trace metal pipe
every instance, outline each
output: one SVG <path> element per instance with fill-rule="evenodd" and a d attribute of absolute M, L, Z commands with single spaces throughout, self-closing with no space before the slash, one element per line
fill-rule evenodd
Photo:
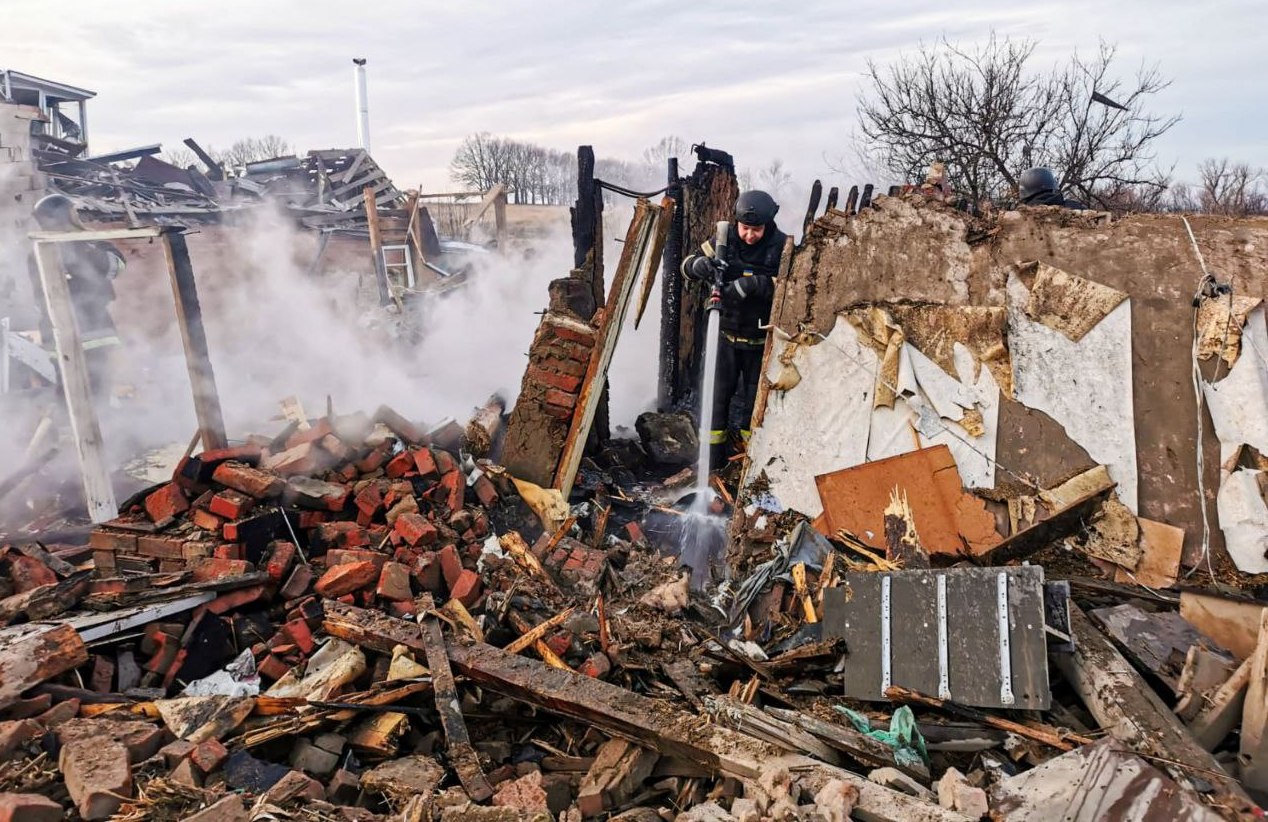
<path fill-rule="evenodd" d="M 370 141 L 366 63 L 366 58 L 353 58 L 354 68 L 354 78 L 356 97 L 356 108 L 358 139 L 359 146 L 367 152 L 371 151 Z"/>

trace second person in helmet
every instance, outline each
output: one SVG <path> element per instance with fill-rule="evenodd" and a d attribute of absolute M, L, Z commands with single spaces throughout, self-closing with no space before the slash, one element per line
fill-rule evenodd
<path fill-rule="evenodd" d="M 711 467 L 718 468 L 726 458 L 727 431 L 732 401 L 737 402 L 741 437 L 747 440 L 760 374 L 766 333 L 761 327 L 768 322 L 780 260 L 787 236 L 774 224 L 779 205 L 764 191 L 752 190 L 741 193 L 737 200 L 728 243 L 730 259 L 724 264 L 718 261 L 711 241 L 706 241 L 699 251 L 683 260 L 682 273 L 692 279 L 711 284 L 720 269 L 723 281 L 719 345 L 713 408 L 701 411 L 711 415 Z"/>

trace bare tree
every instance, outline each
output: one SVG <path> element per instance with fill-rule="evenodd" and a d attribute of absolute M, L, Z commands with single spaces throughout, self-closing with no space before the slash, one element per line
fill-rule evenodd
<path fill-rule="evenodd" d="M 1102 42 L 1095 56 L 1087 60 L 1075 53 L 1066 64 L 1041 73 L 1029 68 L 1037 45 L 1032 41 L 1014 41 L 993 35 L 985 45 L 966 51 L 944 40 L 883 68 L 869 61 L 867 87 L 859 98 L 860 132 L 865 147 L 891 172 L 907 180 L 920 180 L 932 161 L 945 161 L 953 187 L 974 201 L 1007 199 L 1014 195 L 1019 172 L 1036 164 L 1053 167 L 1063 188 L 1098 204 L 1127 187 L 1163 189 L 1166 175 L 1154 167 L 1153 142 L 1177 124 L 1179 117 L 1154 115 L 1143 110 L 1148 98 L 1169 86 L 1155 68 L 1141 66 L 1129 83 L 1118 78 L 1113 71 L 1115 48 Z"/>
<path fill-rule="evenodd" d="M 228 168 L 236 168 L 252 163 L 293 154 L 294 151 L 289 142 L 279 136 L 270 134 L 262 137 L 250 137 L 238 140 L 225 150 L 208 149 L 208 154 L 219 163 Z"/>
<path fill-rule="evenodd" d="M 1258 215 L 1268 213 L 1268 186 L 1264 183 L 1268 173 L 1243 162 L 1235 163 L 1225 158 L 1204 160 L 1199 166 L 1200 187 L 1197 198 L 1201 211 L 1231 216 Z"/>
<path fill-rule="evenodd" d="M 792 182 L 792 175 L 785 170 L 782 159 L 776 158 L 771 161 L 769 165 L 760 172 L 759 178 L 761 186 L 773 197 L 778 200 L 781 192 Z"/>
<path fill-rule="evenodd" d="M 181 147 L 165 150 L 160 156 L 164 161 L 181 168 L 187 168 L 192 165 L 197 166 L 201 169 L 202 165 L 194 153 L 186 147 L 182 146 Z"/>
<path fill-rule="evenodd" d="M 667 167 L 667 161 L 671 158 L 686 158 L 689 150 L 687 142 L 678 135 L 668 135 L 660 139 L 657 143 L 643 151 L 642 160 L 644 164 L 662 173 Z"/>

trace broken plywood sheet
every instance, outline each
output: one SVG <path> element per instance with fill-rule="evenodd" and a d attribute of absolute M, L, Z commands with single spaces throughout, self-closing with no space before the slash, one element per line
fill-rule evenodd
<path fill-rule="evenodd" d="M 1117 568 L 1114 582 L 1125 584 L 1136 584 L 1152 588 L 1166 588 L 1175 584 L 1179 573 L 1185 535 L 1184 530 L 1167 524 L 1141 518 L 1137 518 L 1140 534 L 1141 558 L 1134 569 Z"/>
<path fill-rule="evenodd" d="M 840 586 L 824 590 L 824 635 L 844 638 L 848 649 L 843 674 L 845 696 L 871 701 L 884 701 L 886 687 L 894 685 L 972 706 L 1048 709 L 1050 698 L 1043 598 L 1044 576 L 1041 566 L 1019 566 L 1004 568 L 957 568 L 845 574 Z M 945 609 L 945 622 L 939 619 L 939 600 Z M 1006 643 L 1001 641 L 1001 625 L 1006 625 Z"/>
<path fill-rule="evenodd" d="M 769 491 L 784 506 L 814 517 L 823 512 L 814 476 L 864 463 L 875 380 L 879 359 L 872 349 L 860 342 L 857 332 L 845 319 L 838 317 L 832 332 L 816 344 L 799 346 L 792 361 L 802 379 L 791 391 L 769 393 L 762 424 L 754 432 L 748 448 L 750 464 L 748 482 L 764 474 L 769 482 Z M 770 378 L 778 376 L 778 356 L 790 343 L 776 338 L 773 343 Z"/>
<path fill-rule="evenodd" d="M 936 363 L 949 375 L 967 383 L 977 381 L 979 367 L 985 365 L 990 371 L 995 383 L 1006 396 L 1012 395 L 1011 368 L 1006 340 L 1007 310 L 1001 306 L 954 306 L 930 303 L 923 304 L 895 303 L 887 305 L 888 311 L 902 331 L 905 340 Z M 970 352 L 975 364 L 972 379 L 966 380 L 957 360 L 957 349 L 962 346 Z"/>
<path fill-rule="evenodd" d="M 1268 474 L 1262 471 L 1242 468 L 1223 476 L 1217 498 L 1218 521 L 1225 538 L 1225 548 L 1240 572 L 1256 574 L 1268 572 L 1268 504 L 1265 500 L 1265 486 L 1268 482 Z"/>
<path fill-rule="evenodd" d="M 1221 444 L 1221 463 L 1226 462 L 1242 444 L 1251 445 L 1261 453 L 1268 453 L 1268 324 L 1265 319 L 1265 308 L 1261 306 L 1249 313 L 1242 336 L 1242 342 L 1248 356 L 1240 356 L 1223 378 L 1214 383 L 1203 383 L 1204 395 L 1217 436 Z"/>
<path fill-rule="evenodd" d="M 982 555 L 1003 539 L 995 528 L 995 517 L 987 511 L 982 500 L 965 492 L 951 451 L 944 444 L 814 477 L 825 515 L 815 524 L 825 533 L 832 534 L 839 529 L 846 529 L 867 544 L 880 550 L 885 548 L 884 512 L 894 488 L 906 493 L 911 501 L 916 526 L 927 553 Z"/>
<path fill-rule="evenodd" d="M 1008 281 L 1009 335 L 1015 397 L 1022 405 L 1043 411 L 1065 428 L 1066 433 L 1100 464 L 1105 465 L 1118 487 L 1118 497 L 1134 514 L 1137 510 L 1137 459 L 1133 411 L 1131 313 L 1130 301 L 1121 302 L 1076 342 L 1064 334 L 1030 318 L 1025 311 L 1031 295 L 1019 278 L 1012 274 Z"/>
<path fill-rule="evenodd" d="M 1238 360 L 1241 347 L 1242 332 L 1251 311 L 1261 304 L 1261 298 L 1244 295 L 1230 295 L 1230 297 L 1203 298 L 1199 307 L 1197 319 L 1198 333 L 1198 355 L 1201 360 L 1208 360 L 1218 352 L 1227 365 L 1231 366 Z"/>
<path fill-rule="evenodd" d="M 1180 596 L 1180 615 L 1203 634 L 1231 652 L 1240 660 L 1249 658 L 1256 648 L 1261 614 L 1265 606 L 1259 602 L 1228 599 L 1211 595 L 1185 591 Z"/>
<path fill-rule="evenodd" d="M 1026 315 L 1031 319 L 1065 335 L 1073 342 L 1078 342 L 1129 297 L 1126 293 L 1040 262 L 1025 308 Z"/>
<path fill-rule="evenodd" d="M 1056 818 L 1069 822 L 1098 822 L 1103 819 L 1144 820 L 1182 819 L 1194 822 L 1217 822 L 1221 817 L 1203 805 L 1196 794 L 1183 788 L 1139 756 L 1127 751 L 1113 739 L 1104 739 L 1052 759 L 1024 773 L 1000 780 L 991 790 L 993 817 L 1010 822 L 1047 822 Z"/>
<path fill-rule="evenodd" d="M 1140 665 L 1154 674 L 1174 692 L 1179 691 L 1179 678 L 1184 669 L 1189 649 L 1196 646 L 1220 655 L 1228 654 L 1174 611 L 1146 612 L 1131 603 L 1091 611 L 1092 616 L 1104 626 L 1106 633 Z M 1232 657 L 1228 657 L 1231 669 Z"/>
<path fill-rule="evenodd" d="M 892 408 L 875 408 L 871 416 L 867 458 L 877 460 L 940 444 L 950 448 L 965 487 L 994 488 L 997 433 L 1001 392 L 989 369 L 978 369 L 967 347 L 955 343 L 954 353 L 959 379 L 950 376 L 930 358 L 909 344 L 903 344 L 897 398 Z"/>

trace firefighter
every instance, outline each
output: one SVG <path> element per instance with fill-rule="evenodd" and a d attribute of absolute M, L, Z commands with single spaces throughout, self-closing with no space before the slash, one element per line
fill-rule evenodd
<path fill-rule="evenodd" d="M 750 189 L 738 197 L 728 239 L 729 260 L 719 261 L 711 242 L 706 240 L 700 251 L 683 260 L 682 273 L 690 279 L 712 284 L 720 273 L 722 281 L 718 349 L 713 405 L 711 409 L 702 409 L 702 414 L 711 414 L 711 468 L 719 468 L 726 461 L 728 425 L 732 401 L 737 402 L 741 439 L 747 441 L 760 375 L 766 332 L 762 327 L 768 322 L 780 260 L 787 235 L 776 227 L 774 219 L 779 207 L 767 192 Z"/>

